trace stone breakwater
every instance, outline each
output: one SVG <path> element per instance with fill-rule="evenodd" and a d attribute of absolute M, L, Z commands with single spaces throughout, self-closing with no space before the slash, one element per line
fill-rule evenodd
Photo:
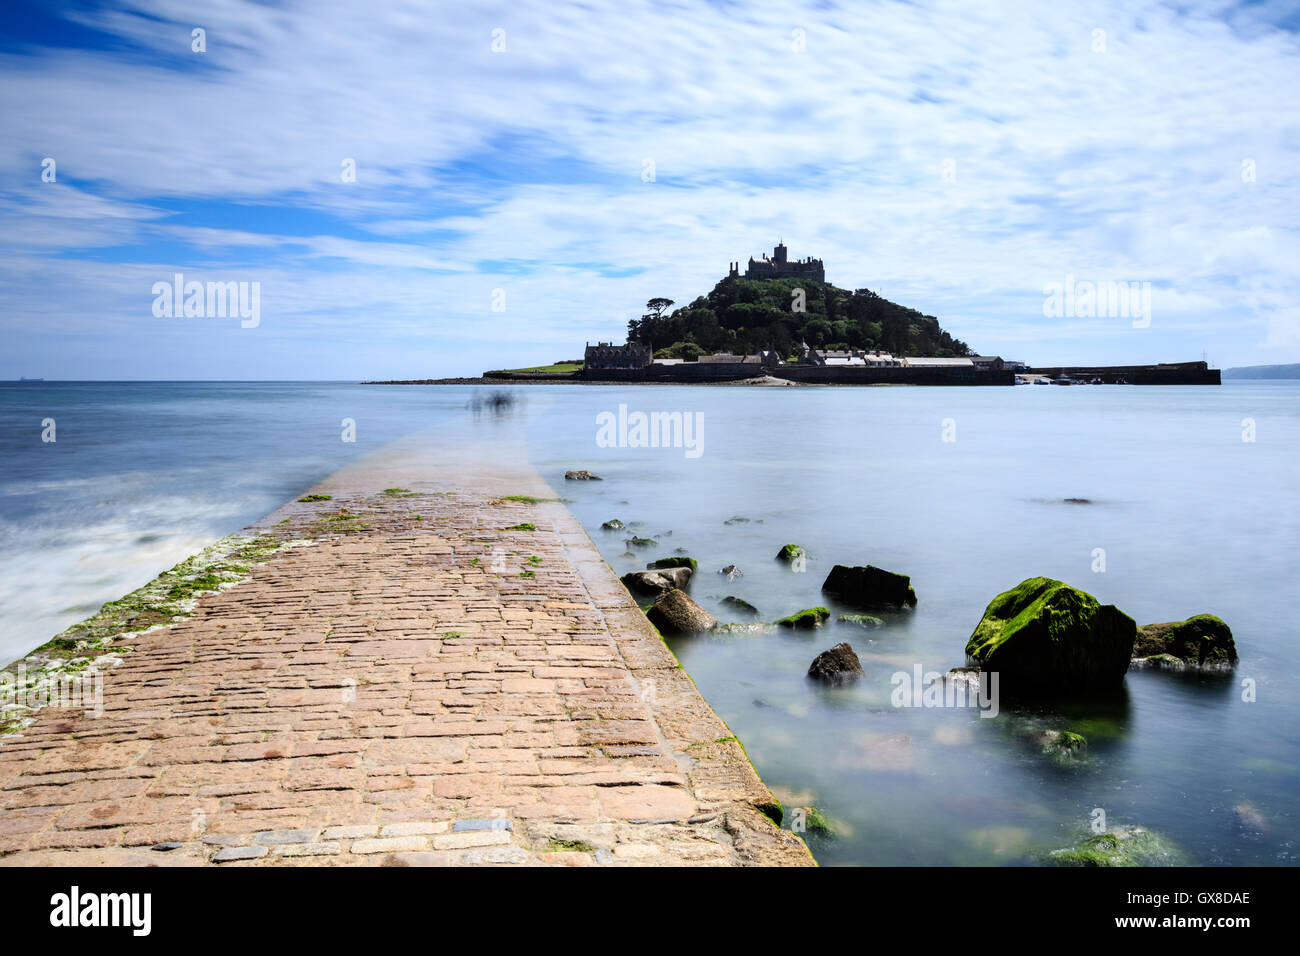
<path fill-rule="evenodd" d="M 99 627 L 74 653 L 113 655 L 103 677 L 102 717 L 55 702 L 31 713 L 17 732 L 0 738 L 0 863 L 11 865 L 811 865 L 802 840 L 771 823 L 777 805 L 725 724 L 713 712 L 568 511 L 535 479 L 503 497 L 430 481 L 399 489 L 320 487 L 322 500 L 290 503 L 253 528 L 257 553 L 234 575 L 191 569 L 189 585 L 153 590 L 188 597 L 183 608 L 125 610 L 143 623 Z"/>

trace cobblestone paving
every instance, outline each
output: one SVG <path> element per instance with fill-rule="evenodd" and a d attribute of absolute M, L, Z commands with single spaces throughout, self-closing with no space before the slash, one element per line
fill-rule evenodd
<path fill-rule="evenodd" d="M 429 483 L 411 494 L 353 493 L 320 503 L 288 505 L 261 523 L 265 534 L 300 545 L 276 550 L 241 584 L 203 596 L 190 619 L 123 639 L 133 650 L 104 677 L 104 716 L 47 707 L 28 728 L 0 743 L 0 864 L 306 865 L 806 865 L 813 862 L 802 842 L 759 811 L 774 802 L 729 731 L 701 697 L 562 503 L 495 499 Z"/>

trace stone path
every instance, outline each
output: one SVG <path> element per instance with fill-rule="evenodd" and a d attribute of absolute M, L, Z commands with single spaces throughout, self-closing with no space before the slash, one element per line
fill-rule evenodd
<path fill-rule="evenodd" d="M 381 494 L 381 485 L 349 489 L 324 502 L 287 505 L 260 524 L 263 533 L 296 546 L 278 548 L 242 584 L 203 596 L 189 619 L 121 640 L 133 650 L 104 679 L 104 716 L 48 707 L 21 734 L 0 740 L 0 864 L 307 865 L 807 865 L 813 862 L 801 839 L 773 825 L 760 809 L 775 803 L 723 722 L 716 717 L 562 503 L 507 500 L 433 481 L 409 484 L 414 494 Z M 553 495 L 536 479 L 517 489 L 522 494 Z"/>

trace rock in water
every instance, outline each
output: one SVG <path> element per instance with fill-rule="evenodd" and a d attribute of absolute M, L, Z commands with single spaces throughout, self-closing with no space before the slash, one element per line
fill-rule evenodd
<path fill-rule="evenodd" d="M 723 598 L 721 603 L 734 612 L 742 614 L 751 617 L 757 617 L 759 612 L 756 607 L 744 599 L 730 595 Z"/>
<path fill-rule="evenodd" d="M 1134 664 L 1178 669 L 1228 670 L 1236 665 L 1238 657 L 1230 628 L 1221 619 L 1209 614 L 1200 614 L 1182 621 L 1151 624 L 1139 626 L 1133 652 Z"/>
<path fill-rule="evenodd" d="M 864 608 L 887 606 L 896 607 L 915 606 L 917 598 L 908 576 L 887 571 L 872 566 L 858 567 L 835 565 L 823 584 L 822 590 L 847 604 Z"/>
<path fill-rule="evenodd" d="M 1039 748 L 1041 754 L 1054 759 L 1057 763 L 1066 764 L 1084 757 L 1088 748 L 1086 738 L 1081 735 L 1067 731 L 1049 730 L 1030 732 L 1029 737 Z"/>
<path fill-rule="evenodd" d="M 601 524 L 601 528 L 604 530 L 611 530 L 613 531 L 624 530 L 626 526 L 620 519 L 612 519 Z"/>
<path fill-rule="evenodd" d="M 985 671 L 999 673 L 1002 691 L 1015 696 L 1058 696 L 1077 691 L 1113 691 L 1119 689 L 1129 665 L 1136 633 L 1136 622 L 1112 605 L 1101 605 L 1093 596 L 1055 579 L 1040 577 L 1028 579 L 992 600 L 966 646 L 966 654 Z"/>
<path fill-rule="evenodd" d="M 859 658 L 848 643 L 840 643 L 818 655 L 812 662 L 808 671 L 809 677 L 828 684 L 838 685 L 854 681 L 861 677 L 863 672 Z"/>
<path fill-rule="evenodd" d="M 717 573 L 723 576 L 728 580 L 734 580 L 743 576 L 743 571 L 733 564 L 718 570 Z"/>
<path fill-rule="evenodd" d="M 775 556 L 775 560 L 789 564 L 793 564 L 802 560 L 806 557 L 804 550 L 801 546 L 793 544 L 785 544 Z"/>
<path fill-rule="evenodd" d="M 830 612 L 825 607 L 816 607 L 803 610 L 789 616 L 778 619 L 775 623 L 780 626 L 797 629 L 810 629 L 819 627 L 830 617 Z"/>
<path fill-rule="evenodd" d="M 572 470 L 565 473 L 565 480 L 604 480 L 586 470 Z"/>
<path fill-rule="evenodd" d="M 693 572 L 698 569 L 698 564 L 695 559 L 687 556 L 674 556 L 653 561 L 646 565 L 648 569 L 656 569 L 677 568 L 684 567 L 688 568 Z"/>
<path fill-rule="evenodd" d="M 1141 827 L 1115 827 L 1105 832 L 1085 838 L 1076 847 L 1053 851 L 1042 857 L 1042 862 L 1050 865 L 1092 867 L 1114 867 L 1186 865 L 1186 857 L 1179 848 L 1160 835 Z"/>
<path fill-rule="evenodd" d="M 685 588 L 691 579 L 692 573 L 690 567 L 680 567 L 654 570 L 631 572 L 622 576 L 621 580 L 632 594 L 652 594 L 657 595 L 675 589 Z"/>
<path fill-rule="evenodd" d="M 646 612 L 648 619 L 664 634 L 687 634 L 704 632 L 714 629 L 719 622 L 682 591 L 676 589 L 664 593 Z"/>

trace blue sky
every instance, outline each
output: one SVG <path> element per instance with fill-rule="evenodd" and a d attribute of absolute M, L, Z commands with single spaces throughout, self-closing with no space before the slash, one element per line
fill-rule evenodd
<path fill-rule="evenodd" d="M 978 350 L 1042 364 L 1209 360 L 1220 366 L 1300 361 L 1299 8 L 1293 3 L 705 3 L 395 3 L 148 0 L 140 3 L 10 3 L 0 27 L 0 378 L 366 378 L 451 376 L 580 356 L 585 340 L 618 339 L 651 295 L 689 302 L 724 275 L 728 262 L 764 252 L 783 236 L 793 256 L 819 255 L 837 286 L 867 288 L 931 314 Z M 193 281 L 260 282 L 260 320 L 154 316 L 152 286 L 180 272 Z M 1151 283 L 1151 324 L 1137 329 L 1127 317 L 1043 316 L 1044 286 L 1065 279 Z M 206 51 L 192 50 L 193 29 L 205 30 Z M 44 160 L 54 160 L 55 182 L 42 180 Z M 341 176 L 346 159 L 355 160 L 356 182 Z"/>

